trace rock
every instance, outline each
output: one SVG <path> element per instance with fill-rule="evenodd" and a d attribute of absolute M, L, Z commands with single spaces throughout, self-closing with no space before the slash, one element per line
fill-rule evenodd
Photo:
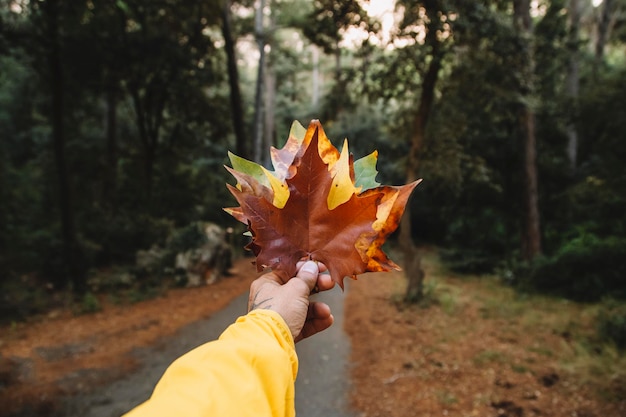
<path fill-rule="evenodd" d="M 168 237 L 163 247 L 155 244 L 148 250 L 138 251 L 136 255 L 136 267 L 141 271 L 150 275 L 171 275 L 177 273 L 184 274 L 187 287 L 213 283 L 226 274 L 228 270 L 232 265 L 232 254 L 231 247 L 227 240 L 227 232 L 216 224 L 207 222 L 194 222 L 187 226 L 176 230 Z"/>
<path fill-rule="evenodd" d="M 150 249 L 146 250 L 139 250 L 136 254 L 136 266 L 140 269 L 151 273 L 158 272 L 161 268 L 164 259 L 167 255 L 167 251 L 163 249 L 157 245 L 153 245 Z"/>
<path fill-rule="evenodd" d="M 0 354 L 0 389 L 10 386 L 24 383 L 32 380 L 33 368 L 32 360 L 14 357 L 8 358 Z"/>
<path fill-rule="evenodd" d="M 222 228 L 215 224 L 211 223 L 195 224 L 196 227 L 201 229 L 204 237 L 202 244 L 197 247 L 191 248 L 177 253 L 175 259 L 175 265 L 177 269 L 185 270 L 187 275 L 187 286 L 195 286 L 214 283 L 221 277 L 226 274 L 232 263 L 232 255 L 230 246 L 226 241 L 226 233 Z"/>

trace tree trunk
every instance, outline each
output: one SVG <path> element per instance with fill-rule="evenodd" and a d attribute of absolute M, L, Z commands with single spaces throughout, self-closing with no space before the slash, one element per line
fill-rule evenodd
<path fill-rule="evenodd" d="M 271 146 L 275 146 L 276 144 L 274 140 L 275 136 L 275 107 L 276 85 L 276 77 L 274 71 L 268 66 L 265 73 L 265 84 L 266 88 L 265 97 L 265 109 L 264 116 L 265 114 L 264 133 L 264 149 L 269 150 Z M 270 152 L 264 152 L 261 161 L 263 165 L 269 168 L 271 164 Z"/>
<path fill-rule="evenodd" d="M 524 146 L 524 203 L 523 207 L 524 211 L 522 238 L 522 256 L 524 260 L 530 261 L 541 254 L 541 243 L 540 220 L 538 205 L 538 185 L 536 161 L 535 115 L 532 110 L 527 107 L 522 110 L 520 118 L 520 124 Z"/>
<path fill-rule="evenodd" d="M 144 105 L 144 101 L 140 95 L 138 86 L 134 82 L 129 88 L 136 114 L 136 122 L 138 129 L 139 136 L 142 147 L 142 158 L 144 181 L 144 196 L 148 201 L 152 198 L 152 193 L 154 166 L 159 138 L 160 125 L 162 120 L 162 115 L 164 103 L 160 102 L 156 107 L 156 111 L 150 104 Z M 147 112 L 147 108 L 151 108 L 155 114 L 151 115 Z"/>
<path fill-rule="evenodd" d="M 579 34 L 580 22 L 580 0 L 570 0 L 569 15 L 570 13 L 570 24 L 568 41 L 569 53 L 569 58 L 566 89 L 568 95 L 573 106 L 573 115 L 576 115 L 578 111 L 578 103 L 580 79 L 579 74 L 579 48 L 580 38 Z M 572 175 L 576 172 L 578 141 L 578 132 L 576 127 L 575 118 L 570 115 L 566 128 L 568 140 L 566 150 L 566 154 L 569 161 L 570 174 Z"/>
<path fill-rule="evenodd" d="M 231 0 L 225 0 L 223 9 L 222 32 L 225 44 L 224 46 L 227 58 L 228 76 L 230 91 L 230 98 L 232 119 L 236 140 L 236 150 L 238 155 L 246 159 L 250 158 L 248 143 L 245 131 L 244 115 L 241 94 L 239 84 L 239 80 L 235 46 L 231 28 L 231 15 L 230 11 L 231 5 Z"/>
<path fill-rule="evenodd" d="M 116 81 L 111 80 L 106 87 L 106 123 L 105 127 L 106 137 L 106 164 L 105 173 L 104 196 L 105 203 L 115 210 L 117 203 L 117 176 L 118 154 L 117 131 L 117 110 L 118 90 Z"/>
<path fill-rule="evenodd" d="M 334 55 L 335 59 L 335 81 L 338 85 L 339 84 L 341 80 L 342 68 L 341 57 L 342 59 L 342 52 L 340 44 L 339 39 L 338 39 L 335 45 L 335 51 Z"/>
<path fill-rule="evenodd" d="M 255 22 L 255 34 L 259 51 L 259 56 L 255 95 L 255 103 L 253 131 L 253 138 L 254 148 L 253 157 L 254 161 L 260 163 L 261 159 L 263 139 L 263 87 L 265 64 L 265 36 L 263 24 L 263 11 L 265 7 L 265 0 L 258 0 Z"/>
<path fill-rule="evenodd" d="M 432 58 L 424 75 L 423 80 L 419 105 L 413 121 L 412 135 L 406 170 L 407 176 L 407 183 L 417 179 L 423 152 L 427 126 L 434 101 L 435 90 L 443 55 L 437 35 L 439 23 L 437 16 L 439 9 L 436 1 L 426 1 L 425 6 L 429 20 L 425 42 L 430 49 Z M 408 282 L 405 297 L 405 302 L 417 302 L 423 297 L 423 282 L 425 275 L 421 265 L 421 256 L 412 239 L 411 205 L 407 204 L 400 228 L 400 241 L 404 254 L 404 267 Z"/>
<path fill-rule="evenodd" d="M 63 248 L 63 261 L 65 272 L 76 294 L 82 294 L 86 288 L 85 274 L 81 266 L 81 255 L 76 236 L 72 197 L 65 152 L 64 108 L 64 79 L 61 64 L 61 44 L 59 26 L 59 0 L 50 0 L 43 4 L 49 28 L 50 48 L 48 58 L 50 76 L 49 80 L 51 91 L 51 112 L 52 136 L 55 162 L 57 173 Z"/>
<path fill-rule="evenodd" d="M 611 15 L 613 7 L 613 0 L 603 0 L 602 8 L 597 27 L 597 36 L 594 48 L 594 53 L 595 57 L 593 70 L 594 78 L 597 74 L 597 72 L 604 59 L 604 50 L 609 36 L 611 24 Z"/>
<path fill-rule="evenodd" d="M 519 117 L 523 154 L 523 205 L 521 243 L 521 253 L 523 259 L 529 261 L 541 254 L 540 218 L 538 204 L 538 185 L 536 156 L 535 113 L 528 103 L 534 92 L 534 57 L 532 41 L 532 22 L 530 14 L 530 0 L 514 0 L 514 24 L 523 43 L 524 49 L 520 57 L 520 72 L 522 83 L 520 87 L 520 95 L 526 99 L 520 104 L 520 113 Z"/>
<path fill-rule="evenodd" d="M 275 129 L 275 110 L 276 88 L 276 75 L 273 66 L 272 56 L 271 53 L 265 63 L 266 65 L 264 75 L 265 94 L 264 115 L 264 131 L 263 150 L 269 150 L 271 146 L 276 146 L 275 139 L 276 134 Z M 271 167 L 271 161 L 270 152 L 262 152 L 262 156 L 260 162 L 267 167 Z M 270 14 L 267 32 L 272 34 L 276 29 L 276 24 L 274 14 Z"/>
<path fill-rule="evenodd" d="M 311 45 L 312 57 L 312 108 L 317 111 L 318 110 L 320 93 L 320 82 L 319 59 L 319 51 L 318 47 L 314 44 Z"/>

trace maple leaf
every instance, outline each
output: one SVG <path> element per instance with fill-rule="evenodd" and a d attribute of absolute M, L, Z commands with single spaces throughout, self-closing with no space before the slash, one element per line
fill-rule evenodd
<path fill-rule="evenodd" d="M 373 153 L 355 162 L 349 153 L 347 139 L 340 153 L 327 138 L 319 121 L 313 120 L 307 130 L 295 122 L 283 149 L 271 149 L 273 172 L 229 153 L 233 168 L 226 167 L 237 180 L 237 186 L 226 185 L 241 206 L 224 209 L 238 220 L 248 225 L 253 240 L 246 246 L 256 255 L 257 269 L 270 268 L 283 271 L 289 276 L 294 276 L 297 262 L 304 258 L 322 262 L 327 266 L 332 279 L 343 288 L 343 279 L 347 276 L 355 278 L 359 274 L 370 271 L 385 271 L 399 268 L 381 249 L 386 239 L 397 227 L 410 194 L 419 181 L 400 187 L 382 186 L 375 181 L 377 153 Z"/>

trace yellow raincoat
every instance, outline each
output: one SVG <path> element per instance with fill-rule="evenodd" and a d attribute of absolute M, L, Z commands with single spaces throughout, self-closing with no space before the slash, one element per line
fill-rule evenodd
<path fill-rule="evenodd" d="M 279 314 L 268 310 L 255 310 L 239 319 L 222 333 L 218 340 L 202 345 L 179 358 L 168 368 L 155 388 L 151 398 L 128 413 L 125 417 L 150 417 L 251 416 L 295 416 L 294 395 L 294 386 L 298 365 L 293 338 L 285 322 Z"/>

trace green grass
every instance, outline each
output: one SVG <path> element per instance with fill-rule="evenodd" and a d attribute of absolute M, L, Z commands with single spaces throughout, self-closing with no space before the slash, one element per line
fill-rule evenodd
<path fill-rule="evenodd" d="M 426 275 L 424 291 L 425 297 L 419 307 L 424 308 L 438 308 L 453 320 L 459 320 L 466 311 L 477 310 L 479 319 L 492 322 L 491 326 L 498 329 L 498 339 L 504 343 L 518 344 L 523 350 L 516 360 L 508 350 L 500 350 L 494 346 L 484 346 L 484 350 L 470 358 L 474 366 L 503 365 L 517 373 L 528 373 L 547 365 L 554 367 L 558 373 L 569 374 L 572 380 L 590 388 L 609 401 L 626 397 L 626 353 L 620 346 L 626 338 L 624 331 L 626 304 L 610 300 L 599 303 L 579 303 L 558 297 L 520 292 L 504 283 L 498 276 L 459 275 L 446 270 L 431 251 L 423 259 L 423 265 Z M 463 335 L 457 326 L 443 327 L 435 344 L 448 344 L 471 333 L 475 326 L 471 323 L 463 328 L 469 332 Z M 443 404 L 450 399 L 443 391 L 438 397 Z M 416 310 L 407 309 L 406 313 L 421 314 Z"/>
<path fill-rule="evenodd" d="M 490 363 L 506 363 L 509 361 L 509 357 L 504 353 L 499 351 L 491 350 L 485 350 L 473 357 L 473 363 L 477 366 L 483 366 Z"/>
<path fill-rule="evenodd" d="M 436 394 L 439 403 L 445 406 L 450 406 L 455 404 L 458 402 L 458 398 L 451 392 L 450 392 L 446 390 L 442 391 L 437 391 Z"/>
<path fill-rule="evenodd" d="M 529 347 L 526 349 L 530 352 L 536 353 L 540 355 L 545 357 L 550 358 L 554 357 L 555 355 L 553 351 L 547 348 L 539 346 L 531 346 L 533 347 Z"/>

